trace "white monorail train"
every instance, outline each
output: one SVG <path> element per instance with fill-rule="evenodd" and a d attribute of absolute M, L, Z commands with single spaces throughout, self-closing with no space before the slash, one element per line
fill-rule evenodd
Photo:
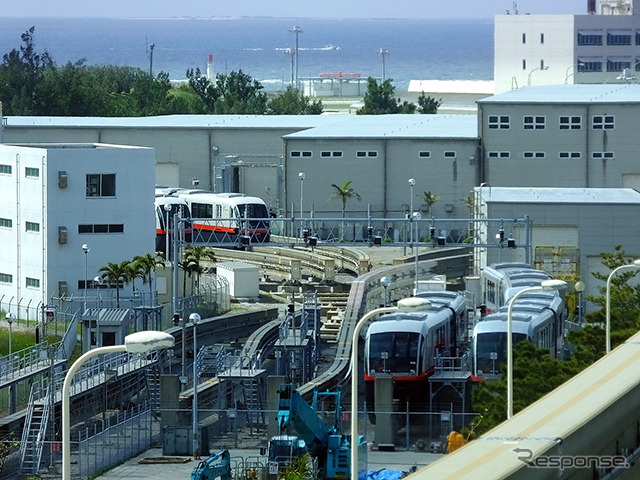
<path fill-rule="evenodd" d="M 263 200 L 259 198 L 238 193 L 214 193 L 202 190 L 179 190 L 176 195 L 185 201 L 190 210 L 193 221 L 193 242 L 236 243 L 243 238 L 248 238 L 251 242 L 264 243 L 270 241 L 270 224 L 268 208 Z"/>
<path fill-rule="evenodd" d="M 367 401 L 370 411 L 374 411 L 375 380 L 378 375 L 393 376 L 394 384 L 394 398 L 406 400 L 423 400 L 428 389 L 426 382 L 433 373 L 437 355 L 456 356 L 460 347 L 467 341 L 467 314 L 465 297 L 458 292 L 433 291 L 420 294 L 420 298 L 426 298 L 431 304 L 423 310 L 412 312 L 400 312 L 384 315 L 370 325 L 366 333 L 365 350 L 365 374 Z"/>
<path fill-rule="evenodd" d="M 551 356 L 558 357 L 564 343 L 564 322 L 566 318 L 566 311 L 563 292 L 555 291 L 534 291 L 523 293 L 512 307 L 512 341 L 514 345 L 523 340 L 529 340 L 535 347 L 548 349 Z M 497 312 L 486 316 L 474 326 L 472 337 L 473 367 L 473 380 L 479 380 L 485 378 L 495 378 L 499 375 L 501 366 L 506 363 L 507 352 L 508 304 Z"/>
<path fill-rule="evenodd" d="M 539 285 L 543 281 L 551 278 L 549 274 L 541 270 L 532 268 L 528 263 L 498 263 L 484 268 L 481 274 L 481 280 L 483 295 L 483 301 L 487 313 L 497 312 L 501 307 L 507 304 L 510 299 L 519 291 L 526 287 Z"/>
<path fill-rule="evenodd" d="M 174 225 L 173 227 L 174 214 L 179 214 L 180 218 L 184 219 L 184 240 L 191 243 L 192 237 L 191 215 L 188 206 L 184 200 L 175 196 L 167 195 L 157 189 L 155 200 L 155 224 L 156 234 L 155 251 L 167 254 L 167 244 L 170 253 L 173 240 Z"/>

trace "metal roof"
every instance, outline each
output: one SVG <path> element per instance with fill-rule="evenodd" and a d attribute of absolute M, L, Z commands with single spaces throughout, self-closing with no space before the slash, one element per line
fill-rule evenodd
<path fill-rule="evenodd" d="M 640 84 L 585 84 L 563 85 L 549 85 L 530 87 L 524 87 L 478 100 L 478 105 L 502 103 L 509 104 L 516 103 L 569 104 L 601 103 L 605 104 L 618 103 L 640 103 Z"/>
<path fill-rule="evenodd" d="M 507 203 L 518 204 L 529 203 L 576 204 L 640 204 L 640 192 L 630 188 L 556 188 L 534 187 L 486 187 L 475 187 L 481 189 L 483 197 L 486 203 Z"/>
<path fill-rule="evenodd" d="M 326 123 L 309 129 L 284 136 L 285 139 L 330 138 L 434 138 L 459 139 L 478 139 L 477 116 L 469 115 L 435 115 L 413 114 L 393 114 L 391 115 L 366 115 L 342 116 L 333 123 Z"/>

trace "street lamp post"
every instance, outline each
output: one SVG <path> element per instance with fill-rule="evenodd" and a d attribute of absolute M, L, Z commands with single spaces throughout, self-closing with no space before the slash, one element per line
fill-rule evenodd
<path fill-rule="evenodd" d="M 614 275 L 619 271 L 625 269 L 633 269 L 635 270 L 640 269 L 640 259 L 636 259 L 633 263 L 620 266 L 614 269 L 609 275 L 607 279 L 606 286 L 606 353 L 608 354 L 611 350 L 610 327 L 610 297 L 611 281 Z"/>
<path fill-rule="evenodd" d="M 94 288 L 96 291 L 96 298 L 98 295 L 98 288 L 103 285 L 104 281 L 103 277 L 101 275 L 97 275 L 94 279 Z M 100 336 L 99 321 L 99 312 L 96 317 L 96 344 L 98 347 L 101 346 Z M 97 305 L 101 308 L 101 298 Z"/>
<path fill-rule="evenodd" d="M 303 215 L 303 187 L 306 176 L 304 172 L 299 172 L 298 177 L 299 175 L 300 181 L 300 236 L 302 239 L 303 235 L 303 219 L 302 221 Z"/>
<path fill-rule="evenodd" d="M 193 455 L 194 459 L 200 459 L 198 440 L 198 400 L 197 396 L 198 388 L 197 348 L 197 341 L 196 328 L 202 317 L 197 313 L 191 313 L 189 319 L 193 325 L 193 393 L 192 418 L 193 440 Z"/>
<path fill-rule="evenodd" d="M 530 71 L 528 75 L 528 86 L 531 86 L 531 77 L 533 73 L 540 70 L 541 71 L 545 71 L 549 69 L 549 67 L 547 66 L 540 66 Z"/>
<path fill-rule="evenodd" d="M 538 291 L 547 291 L 564 289 L 568 285 L 565 281 L 553 279 L 542 281 L 541 286 L 537 286 L 525 288 L 516 293 L 509 302 L 507 314 L 507 418 L 510 419 L 513 415 L 513 354 L 512 349 L 513 345 L 512 332 L 512 314 L 513 306 L 519 297 L 527 292 Z"/>
<path fill-rule="evenodd" d="M 363 325 L 369 320 L 377 315 L 399 311 L 406 312 L 424 309 L 429 307 L 430 303 L 427 299 L 412 297 L 398 300 L 397 306 L 377 308 L 367 313 L 357 322 L 353 332 L 351 350 L 351 457 L 351 479 L 358 479 L 358 437 L 357 433 L 358 427 L 358 345 L 359 333 Z"/>
<path fill-rule="evenodd" d="M 385 58 L 389 53 L 388 49 L 380 48 L 378 52 L 380 56 L 381 54 L 382 60 L 382 82 L 384 82 L 386 78 L 386 65 Z"/>
<path fill-rule="evenodd" d="M 387 307 L 389 302 L 388 299 L 388 288 L 391 282 L 390 278 L 386 276 L 383 276 L 379 281 L 381 286 L 382 286 L 384 291 L 383 306 Z"/>
<path fill-rule="evenodd" d="M 74 376 L 83 364 L 90 359 L 101 354 L 121 352 L 138 353 L 145 353 L 157 349 L 174 347 L 174 338 L 169 333 L 154 331 L 142 331 L 126 336 L 124 340 L 124 345 L 118 345 L 102 347 L 87 351 L 76 360 L 66 374 L 63 385 L 62 394 L 62 480 L 70 480 L 70 469 L 71 465 L 70 458 L 70 393 L 71 383 Z"/>
<path fill-rule="evenodd" d="M 87 305 L 87 289 L 88 267 L 88 254 L 90 250 L 90 246 L 87 244 L 83 244 L 82 249 L 85 255 L 85 265 L 84 288 L 84 297 L 83 310 L 83 314 L 84 316 L 84 311 L 86 311 Z"/>
<path fill-rule="evenodd" d="M 408 182 L 410 186 L 410 204 L 409 219 L 410 225 L 409 223 L 410 237 L 410 246 L 413 253 L 413 231 L 412 227 L 413 217 L 413 191 L 415 184 L 415 179 L 411 177 L 408 181 Z"/>
<path fill-rule="evenodd" d="M 9 325 L 9 359 L 11 362 L 12 352 L 12 324 L 15 318 L 13 314 L 11 313 L 7 313 L 5 318 Z"/>

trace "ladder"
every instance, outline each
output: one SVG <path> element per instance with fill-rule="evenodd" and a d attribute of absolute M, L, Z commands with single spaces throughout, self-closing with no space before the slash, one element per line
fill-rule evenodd
<path fill-rule="evenodd" d="M 46 435 L 49 417 L 49 403 L 48 396 L 50 389 L 47 387 L 40 399 L 35 399 L 34 389 L 32 388 L 21 440 L 21 457 L 20 472 L 23 474 L 37 474 L 39 469 Z"/>

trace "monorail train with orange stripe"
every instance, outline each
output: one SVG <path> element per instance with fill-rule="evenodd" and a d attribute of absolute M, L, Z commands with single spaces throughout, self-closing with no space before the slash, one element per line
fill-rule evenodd
<path fill-rule="evenodd" d="M 265 243 L 270 241 L 270 222 L 268 209 L 264 201 L 260 198 L 237 193 L 214 193 L 203 190 L 181 190 L 177 192 L 177 196 L 185 201 L 190 210 L 193 223 L 193 242 L 234 243 L 242 244 L 244 240 L 253 243 Z"/>
<path fill-rule="evenodd" d="M 538 285 L 542 282 L 551 278 L 549 274 L 541 270 L 532 268 L 529 264 L 517 262 L 504 262 L 490 265 L 484 268 L 481 273 L 481 279 L 483 295 L 483 301 L 486 313 L 496 313 L 502 306 L 507 305 L 509 300 L 519 291 L 525 288 Z"/>
<path fill-rule="evenodd" d="M 176 212 L 184 221 L 184 227 L 182 231 L 186 242 L 191 242 L 192 238 L 192 232 L 191 217 L 188 205 L 183 199 L 173 196 L 168 192 L 157 190 L 155 200 L 155 222 L 156 234 L 155 251 L 167 254 L 167 250 L 172 251 L 174 228 L 173 223 Z"/>
<path fill-rule="evenodd" d="M 393 377 L 394 383 L 394 398 L 402 401 L 423 402 L 428 395 L 428 379 L 434 372 L 437 355 L 447 357 L 459 355 L 459 350 L 467 341 L 467 312 L 465 296 L 457 292 L 443 291 L 431 291 L 416 295 L 429 300 L 429 304 L 422 310 L 414 312 L 400 312 L 384 315 L 370 325 L 366 333 L 365 350 L 365 378 L 367 405 L 367 411 L 374 412 L 375 381 L 378 376 Z"/>

